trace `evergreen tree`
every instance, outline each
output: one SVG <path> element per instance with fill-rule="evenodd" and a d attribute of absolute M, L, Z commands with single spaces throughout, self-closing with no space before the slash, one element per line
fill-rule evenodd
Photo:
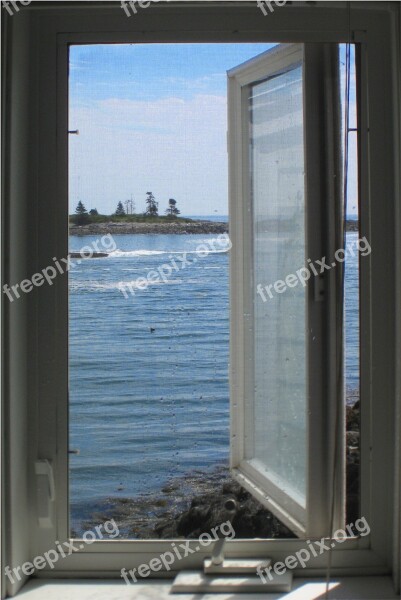
<path fill-rule="evenodd" d="M 98 212 L 96 208 L 92 209 L 89 212 L 90 215 L 93 216 L 97 216 L 98 214 Z"/>
<path fill-rule="evenodd" d="M 169 206 L 166 211 L 166 214 L 171 217 L 177 217 L 180 213 L 180 211 L 176 208 L 176 204 L 177 204 L 175 199 L 169 199 Z"/>
<path fill-rule="evenodd" d="M 158 205 L 152 192 L 147 192 L 146 204 L 146 208 L 145 215 L 148 216 L 158 216 Z"/>
<path fill-rule="evenodd" d="M 126 213 L 125 212 L 122 202 L 120 201 L 117 206 L 115 213 L 116 216 L 125 216 Z"/>
<path fill-rule="evenodd" d="M 73 218 L 73 222 L 77 225 L 83 225 L 88 224 L 90 220 L 89 215 L 85 207 L 81 201 L 79 201 L 76 208 L 75 213 L 76 213 Z"/>
<path fill-rule="evenodd" d="M 79 201 L 76 208 L 75 213 L 79 215 L 88 214 L 86 209 L 82 202 L 83 201 Z"/>

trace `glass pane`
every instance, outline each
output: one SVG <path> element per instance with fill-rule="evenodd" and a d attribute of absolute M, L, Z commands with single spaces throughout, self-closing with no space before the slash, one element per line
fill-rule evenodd
<path fill-rule="evenodd" d="M 348 122 L 344 119 L 345 132 L 348 144 L 348 163 L 345 213 L 346 217 L 346 249 L 344 265 L 345 278 L 344 321 L 346 406 L 346 523 L 353 523 L 361 517 L 360 508 L 360 439 L 361 435 L 360 422 L 360 312 L 359 308 L 360 284 L 359 261 L 369 253 L 369 244 L 360 237 L 359 207 L 358 166 L 358 137 L 357 130 L 358 124 L 356 102 L 356 79 L 355 46 L 349 45 L 349 65 L 350 69 L 349 80 L 349 115 Z M 340 48 L 340 55 L 342 66 L 342 79 L 343 97 L 345 97 L 346 85 L 347 46 L 343 44 Z"/>
<path fill-rule="evenodd" d="M 305 263 L 305 228 L 302 67 L 298 65 L 290 70 L 251 86 L 249 102 L 250 134 L 250 163 L 253 234 L 254 285 L 255 295 L 253 300 L 254 354 L 254 393 L 249 389 L 246 413 L 246 456 L 253 459 L 259 469 L 284 492 L 304 505 L 306 490 L 306 290 L 296 273 Z"/>

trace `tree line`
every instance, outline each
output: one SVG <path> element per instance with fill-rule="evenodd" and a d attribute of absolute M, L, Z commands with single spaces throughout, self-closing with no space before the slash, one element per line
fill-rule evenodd
<path fill-rule="evenodd" d="M 100 216 L 96 208 L 87 211 L 82 201 L 79 201 L 75 211 L 75 215 L 71 218 L 76 225 L 83 225 L 88 223 L 91 221 L 90 217 Z M 147 192 L 145 201 L 146 207 L 145 212 L 141 214 L 145 217 L 159 217 L 159 204 L 156 200 L 152 192 Z M 132 200 L 126 201 L 126 209 L 121 201 L 118 202 L 116 209 L 112 216 L 121 217 L 135 214 L 135 206 Z M 171 197 L 168 202 L 168 207 L 165 211 L 166 215 L 171 218 L 177 218 L 181 211 L 177 208 L 177 201 Z"/>

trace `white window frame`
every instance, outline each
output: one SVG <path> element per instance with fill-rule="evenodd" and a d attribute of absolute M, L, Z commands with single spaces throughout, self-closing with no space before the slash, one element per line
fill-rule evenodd
<path fill-rule="evenodd" d="M 70 43 L 201 42 L 354 42 L 360 45 L 361 69 L 361 195 L 364 200 L 361 212 L 361 236 L 366 235 L 372 247 L 372 255 L 361 262 L 361 383 L 363 431 L 370 434 L 362 436 L 362 512 L 372 528 L 369 538 L 348 541 L 332 552 L 332 574 L 392 574 L 398 587 L 399 511 L 398 435 L 401 345 L 400 334 L 393 325 L 397 321 L 396 302 L 400 300 L 401 220 L 399 210 L 399 137 L 395 126 L 401 93 L 394 75 L 400 62 L 396 45 L 395 12 L 399 10 L 397 3 L 355 2 L 348 13 L 347 3 L 318 2 L 315 6 L 283 6 L 265 18 L 254 3 L 159 3 L 128 19 L 119 6 L 93 1 L 92 6 L 57 7 L 55 3 L 34 3 L 6 21 L 8 57 L 6 76 L 8 80 L 6 135 L 8 152 L 4 171 L 9 182 L 5 190 L 6 213 L 4 282 L 14 283 L 44 268 L 54 256 L 65 257 L 68 249 L 67 140 L 67 50 Z M 52 287 L 41 287 L 18 303 L 4 305 L 5 401 L 5 494 L 6 522 L 4 546 L 4 563 L 15 567 L 55 546 L 53 541 L 67 539 L 67 468 L 68 414 L 67 390 L 68 298 L 67 278 L 59 277 Z M 106 541 L 88 546 L 81 552 L 59 561 L 54 569 L 36 572 L 38 577 L 118 577 L 121 567 L 130 569 L 169 549 L 170 541 Z M 42 457 L 51 460 L 55 475 L 54 529 L 39 529 L 34 509 L 36 494 L 34 462 Z M 304 546 L 301 540 L 232 540 L 227 546 L 227 556 L 270 556 L 279 561 Z M 306 569 L 294 573 L 309 576 L 320 574 L 327 564 L 327 555 L 311 559 Z M 179 568 L 201 567 L 207 549 L 180 562 Z M 22 582 L 7 588 L 14 595 Z"/>
<path fill-rule="evenodd" d="M 324 275 L 324 301 L 315 301 L 317 278 L 311 278 L 305 289 L 306 348 L 305 375 L 307 382 L 305 393 L 306 428 L 311 434 L 305 448 L 307 469 L 305 503 L 294 494 L 286 494 L 258 468 L 257 460 L 248 460 L 245 451 L 245 405 L 252 401 L 254 390 L 253 368 L 250 363 L 254 345 L 254 288 L 258 282 L 252 280 L 253 257 L 252 238 L 253 222 L 249 175 L 249 121 L 247 100 L 253 83 L 295 65 L 302 66 L 305 190 L 305 231 L 306 257 L 316 261 L 325 256 L 330 264 L 336 251 L 343 246 L 341 216 L 342 190 L 340 91 L 333 83 L 338 77 L 338 65 L 335 56 L 338 45 L 295 44 L 277 47 L 229 71 L 229 133 L 233 133 L 229 146 L 230 211 L 231 222 L 236 224 L 231 233 L 232 244 L 230 273 L 231 327 L 230 339 L 231 455 L 231 468 L 236 479 L 301 538 L 329 536 L 331 525 L 334 532 L 344 524 L 344 501 L 345 453 L 343 436 L 336 443 L 332 425 L 337 420 L 344 425 L 343 390 L 341 336 L 336 335 L 337 324 L 341 317 L 338 300 L 342 279 L 342 266 Z M 331 500 L 335 489 L 334 520 L 331 524 Z M 336 452 L 337 468 L 332 472 Z M 329 170 L 333 176 L 320 177 Z M 340 373 L 339 377 L 330 377 L 330 373 Z"/>

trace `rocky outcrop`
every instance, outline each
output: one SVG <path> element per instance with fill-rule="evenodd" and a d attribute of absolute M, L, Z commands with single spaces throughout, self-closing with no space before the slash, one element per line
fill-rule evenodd
<path fill-rule="evenodd" d="M 75 259 L 96 258 L 102 258 L 107 257 L 110 255 L 108 253 L 100 252 L 93 252 L 89 254 L 87 254 L 84 252 L 70 252 L 69 255 L 70 258 Z"/>
<path fill-rule="evenodd" d="M 242 487 L 234 480 L 229 478 L 224 484 L 211 493 L 198 496 L 192 499 L 189 509 L 178 515 L 156 524 L 155 531 L 158 537 L 164 539 L 183 537 L 189 539 L 197 539 L 203 533 L 207 533 L 218 527 L 229 520 L 234 531 L 236 539 L 257 537 L 264 538 L 291 538 L 296 536 L 269 511 L 256 500 Z"/>
<path fill-rule="evenodd" d="M 154 223 L 141 222 L 123 223 L 112 222 L 98 223 L 93 223 L 79 226 L 79 225 L 70 224 L 69 231 L 70 235 L 78 236 L 89 235 L 122 234 L 145 234 L 149 233 L 158 234 L 203 234 L 228 233 L 229 228 L 228 223 L 206 221 L 178 222 L 170 221 L 172 222 Z M 358 221 L 350 220 L 346 220 L 346 232 L 355 231 L 356 233 L 359 229 Z"/>
<path fill-rule="evenodd" d="M 348 232 L 358 232 L 359 230 L 359 222 L 356 220 L 347 220 L 345 226 L 345 231 Z"/>
<path fill-rule="evenodd" d="M 360 486 L 360 403 L 358 399 L 351 405 L 347 405 L 346 410 L 346 523 L 354 523 L 361 515 L 359 514 Z"/>
<path fill-rule="evenodd" d="M 82 524 L 82 530 L 73 526 L 73 532 L 77 537 L 87 530 L 93 530 L 95 526 L 112 518 L 116 521 L 122 538 L 133 539 L 165 539 L 180 538 L 197 539 L 201 533 L 207 533 L 227 521 L 231 522 L 236 538 L 291 538 L 295 535 L 231 477 L 228 466 L 222 465 L 208 471 L 195 471 L 183 477 L 172 478 L 161 490 L 158 494 L 143 495 L 136 498 L 118 497 L 109 498 L 103 505 L 102 509 L 93 512 L 90 519 Z"/>
<path fill-rule="evenodd" d="M 81 226 L 75 225 L 70 225 L 69 231 L 70 235 L 78 236 L 91 235 L 95 235 L 99 237 L 108 234 L 115 235 L 128 234 L 219 234 L 228 232 L 228 224 L 221 222 L 202 221 L 182 222 L 170 221 L 172 222 L 150 223 L 145 222 L 119 223 L 114 222 L 96 223 Z"/>

